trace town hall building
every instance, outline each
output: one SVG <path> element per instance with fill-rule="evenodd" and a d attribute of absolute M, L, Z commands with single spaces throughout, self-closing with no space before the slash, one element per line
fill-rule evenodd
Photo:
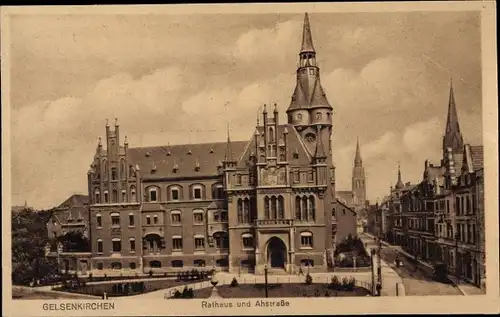
<path fill-rule="evenodd" d="M 332 108 L 323 89 L 308 17 L 305 13 L 296 84 L 287 113 L 287 122 L 280 122 L 277 105 L 266 105 L 250 141 L 232 141 L 228 132 L 227 141 L 215 143 L 191 144 L 148 147 L 133 147 L 122 135 L 117 121 L 112 127 L 106 122 L 106 138 L 99 141 L 88 175 L 89 213 L 92 270 L 111 269 L 129 269 L 138 271 L 183 269 L 197 267 L 214 267 L 232 272 L 254 272 L 260 275 L 266 266 L 271 270 L 293 273 L 301 266 L 309 266 L 311 271 L 324 271 L 330 265 L 335 244 L 349 235 L 356 236 L 356 212 L 335 196 L 335 167 L 332 160 Z"/>

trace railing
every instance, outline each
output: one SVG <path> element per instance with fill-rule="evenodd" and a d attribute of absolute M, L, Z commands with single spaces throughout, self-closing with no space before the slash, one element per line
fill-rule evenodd
<path fill-rule="evenodd" d="M 258 220 L 255 220 L 255 225 L 258 226 L 277 226 L 277 225 L 281 226 L 285 225 L 286 226 L 292 226 L 294 220 L 292 219 L 262 219 Z"/>

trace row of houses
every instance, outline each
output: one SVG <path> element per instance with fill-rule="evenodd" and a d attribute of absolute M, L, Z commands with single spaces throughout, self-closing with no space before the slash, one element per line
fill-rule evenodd
<path fill-rule="evenodd" d="M 483 146 L 464 144 L 460 130 L 453 92 L 451 87 L 446 130 L 443 139 L 442 158 L 440 164 L 436 165 L 426 160 L 420 182 L 413 184 L 402 182 L 400 170 L 398 173 L 398 181 L 381 203 L 373 206 L 369 223 L 370 231 L 390 243 L 399 246 L 412 256 L 433 266 L 442 265 L 446 266 L 448 274 L 484 288 L 485 274 L 485 231 Z"/>

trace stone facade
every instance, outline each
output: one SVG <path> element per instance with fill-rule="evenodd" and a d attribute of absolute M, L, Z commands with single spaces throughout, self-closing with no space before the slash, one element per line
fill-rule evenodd
<path fill-rule="evenodd" d="M 88 175 L 88 188 L 90 200 L 90 237 L 92 248 L 92 269 L 124 269 L 147 272 L 151 270 L 184 270 L 196 267 L 215 267 L 221 270 L 262 273 L 266 264 L 270 269 L 294 272 L 299 266 L 309 265 L 312 271 L 323 271 L 327 269 L 327 260 L 336 239 L 342 239 L 349 234 L 356 235 L 356 214 L 346 206 L 341 214 L 333 215 L 337 204 L 335 193 L 335 168 L 332 161 L 332 109 L 321 86 L 319 72 L 307 13 L 304 20 L 303 39 L 297 72 L 297 83 L 287 112 L 288 122 L 280 123 L 277 105 L 269 113 L 266 105 L 250 141 L 231 141 L 229 134 L 226 142 L 137 148 L 129 147 L 126 136 L 122 144 L 119 124 L 115 122 L 114 130 L 106 123 L 106 139 L 99 141 Z"/>
<path fill-rule="evenodd" d="M 398 172 L 398 183 L 395 190 L 391 189 L 391 193 L 383 207 L 378 212 L 382 214 L 387 210 L 385 238 L 390 242 L 401 246 L 410 254 L 432 265 L 445 264 L 449 274 L 484 288 L 485 269 L 484 262 L 485 251 L 483 153 L 483 147 L 464 144 L 460 130 L 453 91 L 451 87 L 446 130 L 443 139 L 443 156 L 440 165 L 433 165 L 429 161 L 425 162 L 422 181 L 417 186 L 403 186 Z"/>

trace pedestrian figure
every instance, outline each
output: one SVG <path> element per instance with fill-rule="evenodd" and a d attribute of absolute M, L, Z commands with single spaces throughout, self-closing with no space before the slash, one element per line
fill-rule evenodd
<path fill-rule="evenodd" d="M 302 269 L 302 266 L 300 266 L 299 269 L 298 276 L 303 275 L 304 275 L 304 273 Z"/>
<path fill-rule="evenodd" d="M 396 256 L 395 263 L 396 263 L 396 267 L 399 267 L 400 265 L 400 261 L 399 256 Z"/>
<path fill-rule="evenodd" d="M 378 283 L 376 287 L 377 292 L 377 296 L 381 296 L 381 289 L 382 287 L 380 283 Z"/>

